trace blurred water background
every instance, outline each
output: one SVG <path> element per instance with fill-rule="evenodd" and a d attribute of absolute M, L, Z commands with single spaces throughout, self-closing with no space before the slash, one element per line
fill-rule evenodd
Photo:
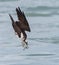
<path fill-rule="evenodd" d="M 59 65 L 59 0 L 0 0 L 0 65 Z M 31 32 L 30 33 L 26 32 L 28 34 L 28 38 L 29 48 L 24 50 L 23 51 L 23 47 L 21 45 L 21 41 L 15 34 L 11 24 L 11 21 L 8 14 L 10 13 L 14 18 L 16 20 L 17 20 L 16 11 L 15 12 L 16 7 L 20 6 L 18 7 L 20 7 L 23 12 L 24 10 L 27 19 L 29 23 L 31 30 Z"/>

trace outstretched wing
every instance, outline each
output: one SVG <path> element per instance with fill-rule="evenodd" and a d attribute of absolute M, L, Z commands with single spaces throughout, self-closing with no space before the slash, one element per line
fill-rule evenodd
<path fill-rule="evenodd" d="M 29 31 L 30 33 L 30 28 L 27 20 L 25 16 L 24 12 L 21 11 L 19 7 L 17 8 L 16 9 L 16 10 L 19 22 L 24 26 L 24 30 Z M 19 23 L 18 22 L 18 24 L 19 24 Z"/>
<path fill-rule="evenodd" d="M 12 25 L 14 30 L 17 34 L 20 38 L 21 33 L 21 29 L 17 26 L 16 21 L 15 23 L 13 18 L 9 13 L 10 18 L 12 22 Z"/>

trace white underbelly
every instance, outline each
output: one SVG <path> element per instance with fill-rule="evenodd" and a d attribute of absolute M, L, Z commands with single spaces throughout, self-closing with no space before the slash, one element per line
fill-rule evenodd
<path fill-rule="evenodd" d="M 22 31 L 21 34 L 21 38 L 23 38 L 24 37 Z"/>
<path fill-rule="evenodd" d="M 21 33 L 21 40 L 23 41 L 24 40 L 24 36 L 22 32 Z"/>
<path fill-rule="evenodd" d="M 27 44 L 26 46 L 27 40 L 24 41 L 25 38 L 22 32 L 21 33 L 21 42 L 23 47 L 26 48 L 29 46 Z"/>

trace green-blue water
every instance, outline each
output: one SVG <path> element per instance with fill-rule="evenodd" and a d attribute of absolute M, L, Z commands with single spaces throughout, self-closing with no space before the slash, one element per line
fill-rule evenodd
<path fill-rule="evenodd" d="M 0 65 L 59 65 L 59 0 L 0 0 Z M 27 19 L 29 23 L 31 30 L 31 32 L 26 34 L 28 34 L 28 40 L 29 48 L 24 50 L 23 51 L 23 47 L 21 45 L 21 41 L 15 34 L 11 24 L 11 21 L 8 14 L 10 14 L 15 18 L 13 19 L 17 20 L 16 11 L 15 12 L 16 7 L 20 6 L 18 7 L 20 7 L 23 12 L 24 10 Z"/>

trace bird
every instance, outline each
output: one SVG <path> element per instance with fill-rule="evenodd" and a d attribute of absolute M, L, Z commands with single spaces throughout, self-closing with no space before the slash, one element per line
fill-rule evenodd
<path fill-rule="evenodd" d="M 21 11 L 20 7 L 17 7 L 16 10 L 17 16 L 18 18 L 17 22 L 16 20 L 15 22 L 13 18 L 10 13 L 9 15 L 12 22 L 12 26 L 15 32 L 18 36 L 20 39 L 21 37 L 22 45 L 24 48 L 28 48 L 28 46 L 27 35 L 25 31 L 31 32 L 31 30 L 29 24 L 23 11 Z"/>

